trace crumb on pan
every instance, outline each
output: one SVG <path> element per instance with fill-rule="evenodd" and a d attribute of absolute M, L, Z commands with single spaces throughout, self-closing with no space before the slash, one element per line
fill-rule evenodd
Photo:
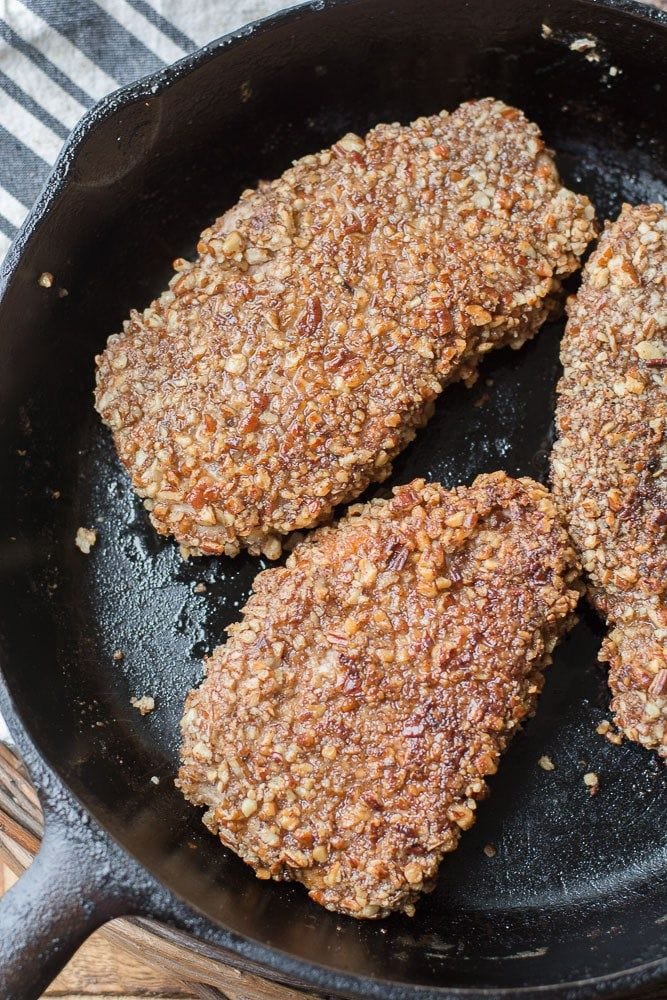
<path fill-rule="evenodd" d="M 543 770 L 548 771 L 552 771 L 556 768 L 550 756 L 544 755 L 538 759 L 538 764 Z"/>
<path fill-rule="evenodd" d="M 597 40 L 590 37 L 581 37 L 571 42 L 569 48 L 573 51 L 583 53 L 587 61 L 592 62 L 600 62 L 600 56 L 597 50 Z"/>
<path fill-rule="evenodd" d="M 579 260 L 595 231 L 593 208 L 588 199 L 565 189 L 538 129 L 518 110 L 488 98 L 404 126 L 382 123 L 362 138 L 348 133 L 329 149 L 301 158 L 276 181 L 264 182 L 201 234 L 194 263 L 178 258 L 169 288 L 143 312 L 134 311 L 98 358 L 96 405 L 157 531 L 177 538 L 183 555 L 237 554 L 241 546 L 270 559 L 279 558 L 283 536 L 328 520 L 335 506 L 349 501 L 390 474 L 392 461 L 426 422 L 443 387 L 456 379 L 471 385 L 483 354 L 504 345 L 519 348 L 560 304 L 562 280 L 579 267 Z"/>
<path fill-rule="evenodd" d="M 595 48 L 597 43 L 595 39 L 588 37 L 581 37 L 571 42 L 569 47 L 572 51 L 581 52 L 585 52 Z"/>
<path fill-rule="evenodd" d="M 153 697 L 148 695 L 146 695 L 139 697 L 132 697 L 130 700 L 131 705 L 138 710 L 142 716 L 148 714 L 154 710 L 155 706 L 155 701 Z"/>
<path fill-rule="evenodd" d="M 83 527 L 79 527 L 76 533 L 75 540 L 75 544 L 83 554 L 89 554 L 92 547 L 96 544 L 97 538 L 97 530 Z"/>
<path fill-rule="evenodd" d="M 354 506 L 337 526 L 320 528 L 294 549 L 285 566 L 260 573 L 240 618 L 207 661 L 205 682 L 188 695 L 182 721 L 183 743 L 178 784 L 191 803 L 205 806 L 204 823 L 264 878 L 302 881 L 313 899 L 327 908 L 363 918 L 382 917 L 394 909 L 412 914 L 418 894 L 432 889 L 442 855 L 455 849 L 462 831 L 474 824 L 478 801 L 487 795 L 486 777 L 496 772 L 502 752 L 535 706 L 555 642 L 571 623 L 578 596 L 578 563 L 550 496 L 543 486 L 497 473 L 451 491 L 420 480 L 394 490 L 393 498 Z"/>
<path fill-rule="evenodd" d="M 599 777 L 596 772 L 589 772 L 583 775 L 583 781 L 588 789 L 591 796 L 595 796 L 598 793 L 600 784 Z"/>
<path fill-rule="evenodd" d="M 43 272 L 38 279 L 38 283 L 41 287 L 48 288 L 52 288 L 54 281 L 54 276 L 49 272 Z"/>
<path fill-rule="evenodd" d="M 558 437 L 552 453 L 552 478 L 555 496 L 562 506 L 588 578 L 590 599 L 611 626 L 599 656 L 608 663 L 614 722 L 625 736 L 667 757 L 667 370 L 667 279 L 667 210 L 658 205 L 624 206 L 617 221 L 605 227 L 597 248 L 586 265 L 580 290 L 568 303 L 569 317 L 561 348 L 564 375 L 558 387 L 557 423 Z M 607 733 L 610 742 L 621 742 L 617 733 Z"/>

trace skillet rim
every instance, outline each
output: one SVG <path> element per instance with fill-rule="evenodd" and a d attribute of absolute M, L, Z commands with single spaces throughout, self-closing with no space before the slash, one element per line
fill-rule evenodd
<path fill-rule="evenodd" d="M 167 899 L 166 917 L 177 921 L 177 933 L 186 933 L 200 950 L 210 950 L 218 961 L 226 963 L 235 954 L 261 974 L 279 982 L 286 977 L 306 987 L 364 1000 L 403 1000 L 410 995 L 422 1000 L 509 1000 L 584 999 L 593 996 L 620 997 L 629 989 L 635 990 L 667 982 L 667 956 L 608 975 L 520 988 L 432 987 L 344 972 L 331 966 L 296 957 L 291 953 L 238 933 L 204 913 L 197 905 L 163 882 L 128 846 L 118 841 L 86 803 L 80 799 L 60 773 L 57 762 L 51 762 L 42 753 L 16 707 L 0 660 L 0 709 L 37 786 L 47 822 L 50 804 L 43 792 L 55 775 L 57 785 L 98 825 L 103 836 L 141 869 L 156 888 L 157 895 Z M 37 236 L 57 197 L 64 191 L 80 148 L 93 130 L 139 99 L 158 96 L 173 84 L 227 49 L 286 23 L 296 25 L 302 17 L 336 7 L 355 6 L 364 0 L 308 0 L 254 21 L 207 43 L 174 63 L 115 90 L 93 105 L 70 132 L 40 193 L 21 226 L 0 267 L 0 306 L 11 280 L 18 274 L 27 245 Z M 577 4 L 597 10 L 616 11 L 667 31 L 667 11 L 633 0 L 572 0 Z M 215 942 L 189 925 L 194 920 L 224 936 L 225 942 Z M 157 918 L 147 911 L 147 920 Z"/>

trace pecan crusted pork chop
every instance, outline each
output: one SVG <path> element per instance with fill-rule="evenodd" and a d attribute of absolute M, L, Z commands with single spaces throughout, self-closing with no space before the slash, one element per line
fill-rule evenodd
<path fill-rule="evenodd" d="M 569 318 L 561 350 L 564 374 L 559 386 L 557 417 L 559 437 L 552 454 L 552 476 L 555 495 L 564 507 L 571 534 L 588 576 L 591 599 L 612 627 L 599 655 L 610 664 L 609 680 L 616 723 L 627 736 L 667 757 L 667 211 L 659 205 L 624 206 L 619 219 L 605 229 L 598 247 L 586 267 L 579 295 L 568 303 Z"/>
<path fill-rule="evenodd" d="M 324 907 L 358 917 L 381 917 L 395 909 L 411 913 L 418 893 L 432 889 L 440 860 L 475 819 L 475 809 L 507 743 L 534 707 L 553 646 L 570 622 L 577 597 L 577 559 L 547 491 L 537 483 L 496 474 L 480 476 L 471 487 L 451 490 L 419 480 L 395 490 L 393 498 L 355 506 L 337 526 L 321 528 L 294 549 L 285 566 L 259 573 L 242 619 L 228 629 L 229 639 L 208 658 L 205 682 L 188 695 L 182 722 L 182 764 L 178 783 L 190 802 L 208 807 L 203 822 L 264 878 L 299 880 Z"/>
<path fill-rule="evenodd" d="M 378 125 L 364 139 L 348 133 L 329 150 L 299 160 L 280 179 L 244 193 L 239 203 L 201 234 L 196 261 L 179 260 L 169 288 L 142 313 L 134 312 L 98 359 L 96 407 L 113 432 L 118 452 L 159 533 L 174 535 L 190 552 L 235 555 L 241 545 L 276 558 L 281 535 L 325 521 L 335 505 L 354 499 L 370 483 L 388 476 L 392 459 L 425 423 L 443 386 L 456 378 L 471 382 L 481 354 L 505 343 L 517 347 L 535 332 L 554 305 L 562 277 L 574 271 L 593 232 L 593 210 L 588 200 L 563 188 L 538 131 L 518 110 L 484 99 L 409 125 Z"/>

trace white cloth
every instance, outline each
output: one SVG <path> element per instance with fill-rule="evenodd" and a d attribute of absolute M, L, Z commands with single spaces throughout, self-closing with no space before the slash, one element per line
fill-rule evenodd
<path fill-rule="evenodd" d="M 133 0 L 0 0 L 0 261 L 5 254 L 29 208 L 38 195 L 70 129 L 96 101 L 119 86 L 156 71 L 198 47 L 246 23 L 290 5 L 280 0 Z"/>

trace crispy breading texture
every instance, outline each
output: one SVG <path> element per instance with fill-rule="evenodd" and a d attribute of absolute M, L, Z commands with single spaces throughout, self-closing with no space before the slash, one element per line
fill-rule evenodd
<path fill-rule="evenodd" d="M 241 621 L 228 627 L 229 639 L 208 658 L 204 683 L 188 695 L 182 722 L 182 763 L 178 783 L 190 802 L 208 807 L 203 822 L 264 878 L 299 880 L 318 904 L 359 918 L 381 917 L 396 909 L 411 913 L 418 894 L 432 888 L 443 853 L 456 849 L 460 834 L 474 823 L 477 801 L 486 795 L 486 776 L 494 773 L 506 744 L 534 708 L 553 647 L 570 622 L 578 598 L 576 557 L 547 490 L 530 479 L 513 480 L 498 472 L 451 491 L 420 480 L 394 490 L 394 498 L 355 506 L 337 526 L 320 528 L 294 550 L 285 567 L 260 572 Z"/>
<path fill-rule="evenodd" d="M 555 495 L 564 508 L 572 536 L 588 577 L 592 601 L 612 627 L 599 655 L 610 664 L 609 680 L 616 723 L 626 736 L 667 756 L 667 380 L 667 213 L 661 205 L 624 206 L 619 219 L 604 230 L 597 249 L 586 266 L 579 294 L 568 302 L 569 318 L 561 350 L 564 374 L 559 386 L 557 421 L 559 437 L 552 454 L 552 476 Z"/>
<path fill-rule="evenodd" d="M 362 139 L 349 133 L 329 149 L 299 160 L 277 180 L 245 193 L 238 204 L 201 234 L 196 262 L 178 261 L 169 289 L 142 313 L 134 312 L 98 359 L 96 407 L 113 432 L 118 452 L 159 533 L 174 535 L 190 552 L 235 555 L 242 545 L 273 558 L 280 554 L 282 535 L 326 521 L 335 505 L 355 499 L 370 483 L 388 477 L 392 460 L 427 420 L 442 386 L 458 378 L 471 383 L 481 355 L 497 346 L 519 346 L 537 330 L 557 302 L 562 277 L 574 271 L 595 229 L 590 201 L 563 188 L 537 128 L 517 110 L 487 98 L 406 126 L 383 123 Z"/>

